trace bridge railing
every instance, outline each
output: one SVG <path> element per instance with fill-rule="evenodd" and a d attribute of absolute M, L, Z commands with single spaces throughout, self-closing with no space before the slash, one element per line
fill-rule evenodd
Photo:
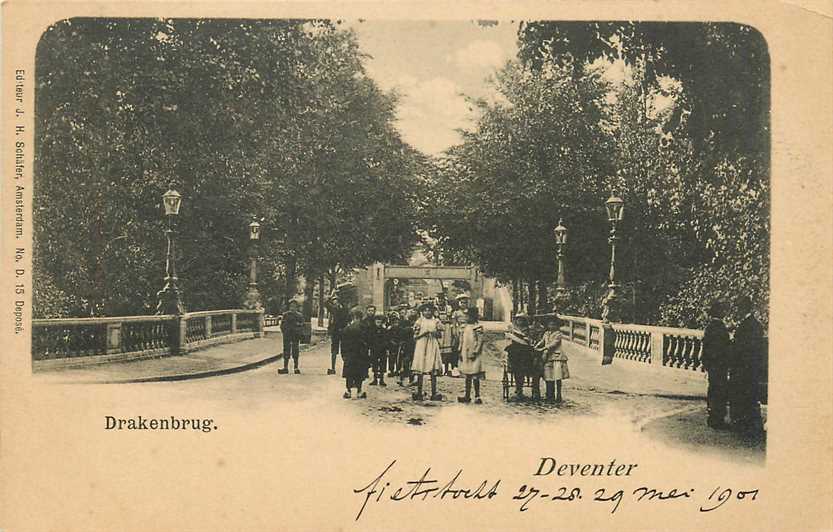
<path fill-rule="evenodd" d="M 202 346 L 262 336 L 264 324 L 263 312 L 255 310 L 232 309 L 186 313 L 179 316 L 169 315 L 112 317 L 98 318 L 45 319 L 32 321 L 32 362 L 74 359 L 81 363 L 95 363 L 140 356 L 151 356 L 184 353 Z"/>
<path fill-rule="evenodd" d="M 608 333 L 613 335 L 612 341 L 607 344 L 613 351 L 612 357 L 659 367 L 664 367 L 703 372 L 701 361 L 703 332 L 699 330 L 630 324 L 612 323 Z M 562 323 L 561 332 L 569 341 L 597 351 L 601 354 L 605 344 L 604 338 L 605 330 L 602 320 L 566 315 L 561 315 Z"/>

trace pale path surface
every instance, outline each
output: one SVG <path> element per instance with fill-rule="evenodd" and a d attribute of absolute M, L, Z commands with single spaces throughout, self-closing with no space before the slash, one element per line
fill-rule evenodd
<path fill-rule="evenodd" d="M 756 442 L 744 442 L 731 433 L 709 430 L 705 423 L 705 379 L 698 375 L 659 369 L 616 359 L 612 365 L 601 366 L 599 357 L 580 348 L 569 349 L 572 378 L 564 382 L 564 405 L 506 403 L 502 397 L 500 356 L 506 340 L 494 339 L 485 348 L 487 381 L 482 384 L 483 405 L 460 404 L 455 400 L 464 391 L 464 379 L 441 376 L 437 388 L 445 396 L 442 402 L 413 402 L 410 397 L 413 387 L 400 387 L 393 377 L 387 379 L 388 387 L 365 385 L 368 400 L 343 400 L 344 380 L 340 377 L 341 359 L 337 365 L 338 376 L 326 376 L 329 365 L 329 343 L 325 342 L 301 353 L 301 375 L 277 375 L 279 364 L 272 363 L 246 372 L 187 381 L 132 384 L 128 386 L 146 388 L 159 397 L 170 396 L 178 404 L 189 404 L 189 397 L 218 401 L 225 418 L 254 405 L 276 401 L 306 411 L 341 409 L 375 423 L 402 425 L 405 431 L 422 428 L 453 429 L 454 424 L 463 422 L 511 425 L 513 419 L 560 425 L 578 417 L 609 418 L 628 423 L 634 431 L 645 433 L 676 445 L 696 444 L 700 450 L 708 449 L 749 462 L 760 463 L 764 457 L 764 445 Z M 280 335 L 270 335 L 265 338 L 217 346 L 183 356 L 48 373 L 35 377 L 42 382 L 83 382 L 146 378 L 150 376 L 223 370 L 265 360 L 281 352 Z"/>

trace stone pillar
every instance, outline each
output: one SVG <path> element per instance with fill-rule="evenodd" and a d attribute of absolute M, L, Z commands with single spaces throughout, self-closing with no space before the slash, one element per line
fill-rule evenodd
<path fill-rule="evenodd" d="M 664 336 L 662 332 L 656 331 L 652 331 L 650 334 L 650 344 L 651 360 L 650 362 L 652 366 L 662 367 L 663 363 L 663 340 Z"/>
<path fill-rule="evenodd" d="M 602 340 L 601 344 L 602 350 L 602 365 L 607 365 L 612 363 L 615 350 L 615 332 L 612 325 L 609 323 L 604 323 L 602 327 Z"/>
<path fill-rule="evenodd" d="M 187 318 L 183 315 L 175 315 L 169 324 L 170 336 L 169 346 L 171 355 L 175 355 L 183 354 L 186 352 L 187 330 Z"/>
<path fill-rule="evenodd" d="M 591 338 L 592 327 L 591 322 L 587 318 L 584 323 L 585 325 L 585 344 L 588 348 L 592 347 L 592 343 Z"/>
<path fill-rule="evenodd" d="M 264 312 L 262 309 L 258 314 L 257 324 L 256 327 L 255 338 L 260 338 L 264 336 L 265 318 Z M 233 323 L 236 331 L 236 314 L 233 318 Z"/>
<path fill-rule="evenodd" d="M 107 323 L 106 328 L 106 354 L 112 354 L 122 352 L 122 336 L 121 331 L 122 325 L 121 321 L 116 323 Z"/>
<path fill-rule="evenodd" d="M 204 321 L 205 319 L 205 331 L 206 339 L 210 339 L 212 336 L 212 317 L 210 316 L 205 316 Z"/>

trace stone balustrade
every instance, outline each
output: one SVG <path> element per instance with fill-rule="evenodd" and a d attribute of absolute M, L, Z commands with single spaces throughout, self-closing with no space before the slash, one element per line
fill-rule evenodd
<path fill-rule="evenodd" d="M 33 370 L 56 367 L 84 365 L 184 353 L 210 345 L 262 336 L 264 326 L 263 311 L 232 309 L 186 313 L 180 316 L 168 315 L 33 320 L 32 347 Z"/>
<path fill-rule="evenodd" d="M 655 366 L 703 372 L 701 361 L 703 331 L 699 330 L 629 324 L 611 323 L 608 334 L 614 335 L 610 344 L 613 350 L 613 357 Z M 569 341 L 600 352 L 603 350 L 605 329 L 602 321 L 588 318 L 565 315 L 560 315 L 563 322 L 561 331 Z"/>

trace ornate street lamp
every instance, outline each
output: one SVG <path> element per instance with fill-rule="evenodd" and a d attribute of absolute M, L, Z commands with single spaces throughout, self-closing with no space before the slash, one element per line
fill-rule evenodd
<path fill-rule="evenodd" d="M 611 225 L 609 240 L 611 247 L 611 259 L 609 275 L 608 293 L 603 302 L 603 306 L 602 317 L 603 321 L 618 321 L 620 317 L 618 298 L 616 291 L 618 287 L 615 280 L 615 268 L 616 232 L 617 223 L 623 221 L 624 205 L 624 201 L 612 193 L 610 198 L 605 203 L 608 219 Z"/>
<path fill-rule="evenodd" d="M 162 197 L 167 223 L 167 227 L 165 233 L 167 241 L 166 270 L 165 285 L 157 294 L 158 302 L 155 314 L 166 314 L 179 315 L 185 312 L 176 283 L 178 279 L 175 264 L 175 244 L 173 231 L 174 219 L 178 216 L 181 204 L 181 195 L 173 189 L 173 183 L 171 183 L 168 191 L 164 193 Z"/>
<path fill-rule="evenodd" d="M 563 219 L 559 219 L 559 224 L 554 230 L 554 234 L 556 243 L 557 263 L 557 282 L 555 304 L 556 302 L 556 311 L 563 311 L 564 307 L 568 304 L 569 298 L 566 287 L 564 257 L 564 251 L 567 241 L 567 229 L 563 225 Z"/>
<path fill-rule="evenodd" d="M 243 303 L 243 308 L 254 310 L 262 310 L 262 306 L 259 292 L 257 286 L 256 271 L 257 273 L 257 244 L 260 237 L 260 225 L 257 221 L 253 221 L 249 226 L 249 237 L 250 245 L 249 249 L 250 267 L 250 278 L 247 293 Z"/>

